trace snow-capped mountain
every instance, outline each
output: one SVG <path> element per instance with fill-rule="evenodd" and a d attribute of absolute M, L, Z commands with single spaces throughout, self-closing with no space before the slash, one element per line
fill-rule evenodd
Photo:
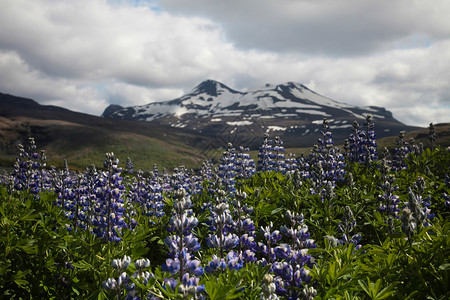
<path fill-rule="evenodd" d="M 363 126 L 367 114 L 373 115 L 378 135 L 383 136 L 396 135 L 399 131 L 411 128 L 399 122 L 393 118 L 392 113 L 381 107 L 357 107 L 338 102 L 318 94 L 301 84 L 292 82 L 278 85 L 268 84 L 264 87 L 243 92 L 234 90 L 219 82 L 212 80 L 206 80 L 194 88 L 191 92 L 177 99 L 161 102 L 155 102 L 144 105 L 123 108 L 117 105 L 111 105 L 104 112 L 102 117 L 129 120 L 150 121 L 194 131 L 200 134 L 219 136 L 225 141 L 247 141 L 249 145 L 258 143 L 263 134 L 278 135 L 290 146 L 313 145 L 319 136 L 322 122 L 325 117 L 329 120 L 331 129 L 336 139 L 341 141 L 348 136 L 356 119 Z"/>

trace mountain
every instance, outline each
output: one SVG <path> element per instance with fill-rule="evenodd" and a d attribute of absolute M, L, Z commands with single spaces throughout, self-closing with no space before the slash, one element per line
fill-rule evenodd
<path fill-rule="evenodd" d="M 241 116 L 222 116 L 223 120 L 230 120 L 231 125 L 219 121 L 219 116 L 209 123 L 205 122 L 200 129 L 209 130 L 209 135 L 197 133 L 199 129 L 177 128 L 172 125 L 165 125 L 157 120 L 146 122 L 104 118 L 76 112 L 56 106 L 41 105 L 34 100 L 0 93 L 0 167 L 12 167 L 17 153 L 17 144 L 26 145 L 29 137 L 35 137 L 37 150 L 45 149 L 48 159 L 48 165 L 62 166 L 63 160 L 67 159 L 71 168 L 83 169 L 92 164 L 102 166 L 105 152 L 114 152 L 124 166 L 127 157 L 131 158 L 136 169 L 150 170 L 156 162 L 160 168 L 172 168 L 182 164 L 190 168 L 198 168 L 204 159 L 218 158 L 222 152 L 218 148 L 225 146 L 227 141 L 232 141 L 236 145 L 253 145 L 257 147 L 261 145 L 263 134 L 268 128 L 272 137 L 278 133 L 284 133 L 283 139 L 289 137 L 287 133 L 280 131 L 271 131 L 276 127 L 268 122 L 277 118 L 247 118 L 243 121 Z M 407 130 L 407 139 L 413 138 L 418 142 L 427 143 L 427 128 L 414 131 L 403 125 L 398 127 L 395 133 L 391 130 L 394 137 L 379 139 L 380 147 L 396 147 L 395 138 L 400 130 Z M 288 133 L 294 137 L 291 145 L 302 146 L 315 143 L 321 132 L 295 135 L 292 131 Z M 436 144 L 450 146 L 450 124 L 435 124 L 437 137 Z M 213 99 L 225 94 L 225 88 L 210 89 L 216 85 L 200 85 L 197 91 L 198 95 L 207 94 Z M 172 118 L 177 122 L 192 122 L 187 114 L 179 118 Z M 377 119 L 376 130 L 378 137 L 383 123 Z M 310 127 L 320 130 L 319 118 Z M 300 124 L 302 120 L 282 120 L 282 121 Z M 121 111 L 123 107 L 117 106 L 108 111 Z M 208 121 L 208 117 L 199 117 L 198 121 Z M 337 127 L 331 129 L 336 140 Z M 347 138 L 350 128 L 343 128 Z M 226 132 L 231 129 L 237 131 L 231 134 Z M 304 153 L 305 148 L 294 150 Z M 337 121 L 333 121 L 331 126 L 336 126 Z M 294 125 L 297 129 L 304 125 Z M 248 128 L 256 128 L 253 133 Z M 219 133 L 213 137 L 214 130 Z M 230 89 L 231 93 L 240 93 Z M 241 136 L 245 138 L 233 141 Z M 220 132 L 220 125 L 225 131 Z M 342 121 L 341 125 L 349 124 Z M 223 109 L 222 115 L 227 112 Z M 399 124 L 392 121 L 393 125 Z"/>
<path fill-rule="evenodd" d="M 272 136 L 278 135 L 285 142 L 285 146 L 292 147 L 312 146 L 320 135 L 321 125 L 325 117 L 329 120 L 332 133 L 336 142 L 341 143 L 350 135 L 354 120 L 358 121 L 362 127 L 365 122 L 365 116 L 369 114 L 373 115 L 378 137 L 397 135 L 399 131 L 404 130 L 410 131 L 419 128 L 405 125 L 393 118 L 392 113 L 381 107 L 372 106 L 366 107 L 358 107 L 338 102 L 318 94 L 301 84 L 293 82 L 276 85 L 268 84 L 264 87 L 246 91 L 238 91 L 230 88 L 222 83 L 212 80 L 206 80 L 198 85 L 189 93 L 179 98 L 168 101 L 150 103 L 145 105 L 122 108 L 116 105 L 109 106 L 101 116 L 105 118 L 145 121 L 193 131 L 202 136 L 219 137 L 224 143 L 229 141 L 245 146 L 257 147 L 260 143 L 262 136 L 266 133 Z"/>
<path fill-rule="evenodd" d="M 207 157 L 207 153 L 198 150 L 215 141 L 208 137 L 199 137 L 195 133 L 150 122 L 142 122 L 108 119 L 71 111 L 67 109 L 55 106 L 42 105 L 31 99 L 0 93 L 0 166 L 12 167 L 17 151 L 17 144 L 27 145 L 28 137 L 34 137 L 38 150 L 45 149 L 49 160 L 49 165 L 62 166 L 64 159 L 68 159 L 69 166 L 81 169 L 93 163 L 98 166 L 102 166 L 106 152 L 114 152 L 124 166 L 127 156 L 131 158 L 137 168 L 150 170 L 156 162 L 160 167 L 172 168 L 184 164 L 188 167 L 198 167 Z"/>

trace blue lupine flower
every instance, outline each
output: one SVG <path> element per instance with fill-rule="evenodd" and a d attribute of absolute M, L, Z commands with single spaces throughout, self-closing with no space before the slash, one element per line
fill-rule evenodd
<path fill-rule="evenodd" d="M 417 195 L 412 189 L 409 189 L 408 196 L 408 201 L 407 206 L 410 210 L 412 214 L 412 217 L 416 220 L 418 224 L 425 226 L 429 226 L 428 220 L 432 220 L 434 218 L 434 214 L 432 214 L 429 208 L 431 199 L 431 197 L 429 196 L 423 199 L 421 195 Z"/>
<path fill-rule="evenodd" d="M 186 297 L 189 294 L 196 293 L 203 289 L 197 287 L 199 281 L 198 278 L 192 277 L 189 274 L 197 276 L 203 275 L 203 269 L 200 265 L 200 261 L 194 260 L 191 252 L 199 251 L 200 245 L 196 237 L 191 233 L 192 229 L 198 225 L 198 221 L 193 214 L 192 209 L 192 204 L 186 191 L 182 186 L 174 192 L 175 199 L 173 203 L 174 210 L 169 222 L 169 230 L 175 234 L 165 239 L 165 243 L 168 247 L 170 252 L 169 255 L 174 258 L 168 258 L 161 268 L 163 271 L 168 272 L 172 275 L 178 275 L 178 282 L 174 279 L 166 282 L 174 289 L 178 286 L 178 291 Z"/>
<path fill-rule="evenodd" d="M 265 274 L 263 280 L 261 287 L 262 289 L 261 296 L 261 300 L 277 300 L 279 299 L 277 295 L 275 294 L 276 290 L 276 287 L 273 276 L 269 274 Z"/>
<path fill-rule="evenodd" d="M 198 260 L 187 260 L 186 262 L 186 266 L 194 275 L 199 276 L 203 275 L 204 271 L 202 267 L 200 265 L 201 262 Z"/>
<path fill-rule="evenodd" d="M 314 299 L 315 296 L 317 296 L 317 291 L 312 286 L 304 285 L 304 287 L 302 291 L 302 295 L 304 300 L 310 300 Z"/>
<path fill-rule="evenodd" d="M 400 131 L 398 139 L 396 140 L 398 147 L 394 149 L 394 156 L 392 159 L 392 167 L 394 171 L 396 171 L 403 170 L 407 168 L 407 163 L 406 165 L 405 159 L 410 152 L 410 149 L 407 141 L 404 140 L 406 131 Z"/>
<path fill-rule="evenodd" d="M 113 278 L 109 278 L 103 283 L 103 287 L 107 290 L 112 290 L 116 289 L 117 285 L 117 281 Z"/>
<path fill-rule="evenodd" d="M 221 259 L 216 256 L 217 255 L 212 255 L 211 261 L 209 262 L 207 266 L 205 266 L 205 271 L 208 273 L 212 273 L 216 271 L 222 271 L 226 269 L 227 265 L 224 259 Z"/>
<path fill-rule="evenodd" d="M 246 179 L 251 177 L 256 171 L 256 165 L 254 161 L 251 157 L 249 153 L 249 148 L 245 148 L 241 146 L 240 148 L 240 152 L 236 154 L 236 178 L 241 179 L 239 178 L 244 178 Z"/>
<path fill-rule="evenodd" d="M 174 291 L 175 291 L 178 284 L 177 280 L 176 280 L 173 278 L 164 278 L 164 286 L 168 286 Z"/>
<path fill-rule="evenodd" d="M 260 227 L 266 241 L 266 245 L 260 242 L 259 241 L 256 248 L 260 253 L 261 251 L 263 255 L 267 257 L 267 261 L 269 264 L 273 262 L 275 260 L 276 256 L 274 250 L 275 244 L 282 239 L 282 237 L 280 233 L 280 231 L 276 230 L 272 231 L 273 223 L 271 222 L 269 226 L 264 227 Z M 263 264 L 267 263 L 264 261 L 262 261 Z"/>
<path fill-rule="evenodd" d="M 266 133 L 264 136 L 263 142 L 259 150 L 258 159 L 259 157 L 257 170 L 260 171 L 265 171 L 274 170 L 273 166 L 274 162 L 273 160 L 274 156 L 271 151 L 273 150 L 272 141 L 268 139 L 269 135 Z"/>
<path fill-rule="evenodd" d="M 445 201 L 445 203 L 444 203 L 446 207 L 450 207 L 450 195 L 446 194 L 448 193 L 443 193 L 443 195 L 442 196 Z"/>
<path fill-rule="evenodd" d="M 407 208 L 404 208 L 402 212 L 401 219 L 401 229 L 404 234 L 409 238 L 410 237 L 414 234 L 414 232 L 416 225 L 413 221 L 411 210 Z"/>
<path fill-rule="evenodd" d="M 361 130 L 357 121 L 354 122 L 353 127 L 353 132 L 347 140 L 344 148 L 346 152 L 347 159 L 351 162 L 356 162 L 356 163 L 369 165 L 373 161 L 377 159 L 377 143 L 376 143 L 374 127 L 373 116 L 369 114 L 366 117 L 366 130 Z"/>
<path fill-rule="evenodd" d="M 239 254 L 238 253 L 234 251 L 230 251 L 227 255 L 226 257 L 227 263 L 228 268 L 230 269 L 239 270 L 243 268 L 243 261 Z"/>
<path fill-rule="evenodd" d="M 397 206 L 400 204 L 400 200 L 398 196 L 393 193 L 399 189 L 395 183 L 396 179 L 394 175 L 387 173 L 388 169 L 385 167 L 381 168 L 382 178 L 384 181 L 380 186 L 383 192 L 377 196 L 380 202 L 379 206 L 377 210 L 382 213 L 388 216 L 398 217 L 398 213 L 401 209 Z"/>
<path fill-rule="evenodd" d="M 173 275 L 174 274 L 176 274 L 180 269 L 180 260 L 179 262 L 178 258 L 172 259 L 169 258 L 165 260 L 167 261 L 162 265 L 162 270 L 168 272 Z"/>
<path fill-rule="evenodd" d="M 127 269 L 131 262 L 131 258 L 130 257 L 125 255 L 122 259 L 113 259 L 112 264 L 111 262 L 112 267 L 116 269 L 118 273 L 122 273 L 123 272 Z"/>
<path fill-rule="evenodd" d="M 135 266 L 138 271 L 141 272 L 145 269 L 150 267 L 150 260 L 148 259 L 139 259 L 135 261 Z"/>

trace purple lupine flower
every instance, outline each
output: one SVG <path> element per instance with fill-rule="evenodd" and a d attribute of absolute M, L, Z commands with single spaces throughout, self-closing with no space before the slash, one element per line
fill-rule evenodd
<path fill-rule="evenodd" d="M 167 286 L 168 286 L 174 291 L 175 291 L 178 284 L 177 280 L 174 280 L 176 279 L 169 277 L 171 278 L 164 278 L 164 287 Z"/>
<path fill-rule="evenodd" d="M 253 222 L 249 216 L 253 211 L 253 208 L 246 205 L 241 204 L 247 197 L 247 193 L 238 190 L 235 195 L 236 199 L 232 200 L 231 203 L 233 208 L 232 213 L 235 220 L 234 232 L 239 239 L 238 246 L 238 251 L 240 254 L 246 249 L 250 249 L 254 250 L 257 244 L 254 242 L 255 232 L 255 227 Z"/>
<path fill-rule="evenodd" d="M 290 227 L 282 226 L 279 231 L 271 231 L 272 224 L 262 229 L 264 235 L 267 241 L 267 245 L 262 245 L 262 243 L 258 243 L 259 249 L 262 249 L 264 254 L 273 252 L 273 255 L 267 255 L 268 261 L 260 261 L 270 266 L 270 270 L 275 276 L 274 281 L 277 295 L 282 296 L 286 296 L 290 299 L 298 299 L 301 291 L 304 284 L 309 283 L 311 279 L 309 272 L 305 267 L 312 268 L 314 264 L 314 258 L 308 254 L 308 248 L 315 248 L 316 246 L 313 240 L 309 239 L 308 227 L 303 223 L 304 219 L 303 215 L 287 211 L 285 216 L 289 219 Z M 291 240 L 291 244 L 283 243 L 275 246 L 273 242 L 281 241 L 281 234 L 288 236 Z"/>
<path fill-rule="evenodd" d="M 178 258 L 173 259 L 167 258 L 165 264 L 164 262 L 161 269 L 166 272 L 168 272 L 173 275 L 179 272 L 180 268 L 180 262 L 178 259 Z"/>
<path fill-rule="evenodd" d="M 264 256 L 266 256 L 267 262 L 268 263 L 270 264 L 275 260 L 276 256 L 274 250 L 276 243 L 282 239 L 282 237 L 279 230 L 274 230 L 272 232 L 273 225 L 272 221 L 268 226 L 264 227 L 260 227 L 266 241 L 266 244 L 259 242 L 258 243 L 256 248 L 260 253 L 261 251 Z M 264 261 L 261 262 L 265 263 Z"/>
<path fill-rule="evenodd" d="M 324 118 L 322 126 L 322 138 L 318 139 L 318 144 L 314 147 L 311 158 L 311 161 L 316 168 L 311 170 L 313 174 L 312 175 L 316 179 L 318 191 L 326 182 L 331 181 L 334 185 L 334 182 L 343 180 L 345 174 L 344 167 L 345 169 L 344 157 L 334 145 L 332 134 L 329 130 L 330 127 L 326 118 Z"/>
<path fill-rule="evenodd" d="M 269 274 L 265 274 L 263 280 L 261 288 L 262 288 L 261 296 L 261 300 L 278 300 L 278 296 L 275 294 L 276 290 L 276 287 L 273 276 Z"/>
<path fill-rule="evenodd" d="M 431 199 L 430 195 L 424 198 L 420 194 L 416 194 L 412 189 L 409 189 L 408 196 L 408 202 L 406 206 L 411 210 L 412 216 L 417 222 L 417 224 L 421 224 L 423 226 L 429 226 L 428 220 L 432 220 L 434 217 L 434 215 L 429 208 Z"/>
<path fill-rule="evenodd" d="M 220 160 L 220 163 L 218 167 L 218 172 L 217 174 L 221 181 L 224 187 L 225 191 L 231 193 L 235 193 L 235 183 L 237 175 L 238 168 L 238 164 L 235 149 L 231 143 L 228 143 L 226 151 L 223 154 Z"/>
<path fill-rule="evenodd" d="M 217 255 L 212 255 L 211 262 L 210 260 L 208 264 L 205 268 L 205 271 L 208 273 L 212 273 L 216 271 L 222 271 L 226 269 L 227 265 L 224 259 L 223 258 L 221 259 L 216 256 Z"/>
<path fill-rule="evenodd" d="M 116 289 L 117 285 L 117 281 L 113 278 L 109 278 L 103 283 L 103 287 L 107 290 L 112 290 Z"/>
<path fill-rule="evenodd" d="M 198 260 L 187 260 L 186 262 L 186 266 L 194 275 L 198 276 L 202 276 L 204 272 L 203 268 L 200 265 L 201 262 Z"/>
<path fill-rule="evenodd" d="M 259 157 L 257 170 L 260 171 L 267 171 L 274 170 L 273 164 L 274 164 L 273 158 L 275 158 L 273 154 L 272 153 L 273 150 L 272 141 L 268 139 L 269 135 L 266 133 L 264 136 L 263 142 L 259 150 L 258 159 Z"/>
<path fill-rule="evenodd" d="M 376 209 L 381 213 L 387 216 L 392 216 L 398 218 L 398 214 L 401 209 L 397 206 L 400 204 L 400 200 L 398 196 L 393 193 L 399 189 L 395 183 L 396 179 L 394 175 L 388 173 L 389 168 L 385 165 L 381 169 L 382 176 L 382 180 L 384 180 L 380 186 L 382 191 L 378 196 L 378 200 L 380 201 L 379 207 Z"/>
<path fill-rule="evenodd" d="M 312 286 L 304 285 L 304 287 L 302 291 L 302 295 L 304 300 L 310 300 L 314 299 L 315 296 L 317 296 L 317 291 Z"/>
<path fill-rule="evenodd" d="M 113 259 L 112 264 L 111 262 L 112 267 L 116 269 L 118 273 L 122 273 L 123 272 L 127 269 L 131 262 L 131 258 L 129 256 L 125 256 L 121 259 Z"/>
<path fill-rule="evenodd" d="M 285 295 L 293 299 L 297 299 L 299 296 L 303 286 L 311 281 L 311 277 L 308 270 L 304 268 L 305 266 L 312 267 L 314 263 L 314 259 L 308 254 L 308 249 L 296 250 L 292 249 L 288 244 L 285 248 L 278 247 L 279 251 L 284 250 L 283 259 L 282 261 L 275 261 L 271 266 L 271 271 L 275 274 L 276 290 L 277 294 L 281 296 Z"/>
<path fill-rule="evenodd" d="M 442 197 L 445 201 L 445 203 L 444 203 L 446 207 L 450 207 L 450 195 L 446 194 L 448 193 L 443 193 Z"/>
<path fill-rule="evenodd" d="M 351 210 L 349 206 L 346 206 L 344 214 L 341 220 L 338 225 L 338 231 L 343 234 L 341 239 L 337 239 L 334 237 L 328 236 L 326 237 L 330 242 L 333 247 L 339 245 L 343 245 L 351 243 L 355 245 L 355 249 L 357 250 L 361 248 L 361 246 L 359 243 L 362 238 L 360 234 L 355 234 L 348 238 L 356 226 L 356 221 Z"/>
<path fill-rule="evenodd" d="M 135 290 L 136 286 L 132 281 L 126 271 L 131 262 L 131 258 L 125 255 L 122 259 L 115 259 L 111 262 L 111 266 L 115 269 L 118 275 L 117 279 L 112 277 L 107 279 L 103 284 L 103 288 L 107 290 L 112 290 L 116 291 L 118 299 L 122 296 L 122 291 L 126 291 L 128 297 L 135 294 Z"/>
<path fill-rule="evenodd" d="M 243 261 L 241 257 L 238 253 L 234 251 L 230 251 L 227 255 L 226 257 L 227 263 L 228 268 L 230 269 L 239 270 L 243 268 Z"/>
<path fill-rule="evenodd" d="M 241 178 L 246 178 L 244 179 L 250 178 L 255 172 L 256 174 L 256 165 L 254 161 L 251 157 L 249 153 L 249 148 L 245 148 L 241 146 L 240 148 L 240 152 L 236 154 L 236 174 L 238 179 Z"/>
<path fill-rule="evenodd" d="M 135 261 L 135 266 L 138 271 L 141 272 L 145 269 L 150 267 L 150 260 L 148 259 L 139 259 Z"/>
<path fill-rule="evenodd" d="M 402 212 L 401 219 L 402 224 L 401 225 L 402 232 L 409 238 L 413 236 L 416 225 L 413 221 L 411 210 L 407 208 L 404 208 Z"/>
<path fill-rule="evenodd" d="M 207 241 L 207 245 L 211 248 L 218 249 L 220 258 L 224 257 L 224 251 L 232 249 L 239 245 L 240 239 L 237 235 L 231 232 L 237 226 L 233 218 L 229 209 L 229 205 L 226 201 L 226 198 L 222 198 L 218 198 L 219 203 L 214 206 L 210 207 L 210 215 L 207 222 L 210 226 L 210 230 L 215 231 L 215 232 L 209 235 Z"/>
<path fill-rule="evenodd" d="M 398 147 L 394 149 L 394 155 L 392 159 L 392 167 L 394 171 L 396 171 L 403 170 L 407 168 L 407 163 L 406 165 L 405 159 L 410 152 L 409 144 L 408 141 L 404 140 L 406 131 L 400 131 L 398 138 L 396 141 Z"/>
<path fill-rule="evenodd" d="M 174 279 L 166 282 L 175 290 L 178 285 L 178 291 L 184 295 L 200 292 L 203 288 L 198 288 L 198 278 L 194 277 L 190 277 L 190 275 L 201 276 L 204 271 L 200 265 L 200 261 L 193 259 L 192 252 L 196 252 L 201 248 L 197 238 L 192 235 L 192 229 L 197 226 L 198 221 L 193 214 L 192 209 L 192 204 L 188 195 L 185 189 L 181 187 L 174 192 L 175 198 L 173 204 L 174 210 L 169 222 L 168 230 L 175 234 L 165 239 L 165 243 L 169 249 L 169 255 L 174 258 L 168 258 L 161 268 L 163 271 L 168 272 L 173 276 L 178 275 L 178 281 Z"/>
<path fill-rule="evenodd" d="M 189 296 L 190 295 L 194 296 L 205 291 L 205 289 L 204 285 L 199 285 L 199 278 L 194 277 L 190 277 L 189 273 L 186 273 L 183 277 L 181 281 L 181 285 L 179 287 L 179 291 L 185 298 Z"/>

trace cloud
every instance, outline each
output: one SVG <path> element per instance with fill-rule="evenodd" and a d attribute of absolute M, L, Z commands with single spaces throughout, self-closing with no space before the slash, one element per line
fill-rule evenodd
<path fill-rule="evenodd" d="M 140 86 L 133 85 L 120 82 L 109 84 L 105 90 L 105 96 L 107 99 L 108 103 L 121 105 L 125 107 L 130 106 L 140 105 L 152 102 L 158 101 L 162 101 L 174 99 L 183 95 L 183 89 L 176 90 L 167 88 L 151 89 Z"/>
<path fill-rule="evenodd" d="M 331 60 L 317 60 L 313 63 L 315 72 L 312 77 L 320 92 L 329 97 L 355 105 L 372 105 L 386 107 L 392 111 L 395 117 L 405 123 L 424 126 L 430 122 L 446 122 L 450 120 L 447 113 L 450 105 L 450 88 L 449 84 L 450 72 L 450 41 L 436 43 L 426 48 L 398 49 L 384 52 L 372 56 L 349 59 Z"/>
<path fill-rule="evenodd" d="M 447 37 L 450 33 L 450 21 L 447 14 L 450 9 L 450 3 L 445 0 L 439 0 L 432 3 L 418 0 L 413 1 L 405 0 L 380 1 L 338 0 L 319 0 L 315 1 L 303 0 L 281 0 L 247 1 L 234 0 L 224 1 L 195 0 L 191 1 L 177 0 L 159 0 L 158 2 L 163 9 L 183 15 L 199 16 L 214 20 L 224 28 L 230 41 L 239 48 L 246 49 L 255 49 L 278 52 L 300 52 L 310 55 L 345 56 L 362 55 L 386 49 L 394 45 L 402 46 L 414 40 L 417 33 L 424 36 L 431 42 Z"/>
<path fill-rule="evenodd" d="M 69 80 L 50 77 L 30 67 L 17 53 L 0 51 L 0 91 L 37 100 L 42 104 L 52 105 L 56 105 L 78 111 L 102 111 L 108 103 L 98 93 L 97 89 L 94 87 L 85 86 Z"/>
<path fill-rule="evenodd" d="M 2 29 L 0 33 L 0 50 L 6 52 L 16 60 L 16 66 L 3 66 L 2 71 L 12 70 L 17 76 L 11 81 L 0 83 L 1 90 L 17 92 L 22 95 L 27 89 L 24 83 L 33 75 L 35 90 L 47 90 L 36 93 L 35 97 L 41 100 L 56 98 L 66 99 L 58 89 L 62 82 L 69 82 L 80 90 L 87 90 L 83 86 L 101 86 L 102 90 L 112 88 L 111 92 L 103 95 L 117 94 L 117 82 L 126 87 L 129 92 L 135 86 L 136 95 L 126 94 L 134 99 L 128 99 L 127 104 L 136 104 L 136 99 L 140 99 L 142 90 L 154 88 L 154 92 L 148 95 L 180 95 L 180 86 L 186 87 L 197 81 L 203 80 L 207 75 L 222 72 L 223 64 L 227 63 L 232 46 L 222 40 L 220 29 L 210 21 L 198 18 L 173 17 L 166 13 L 161 13 L 144 6 L 132 6 L 121 3 L 111 5 L 105 1 L 57 1 L 45 0 L 29 2 L 17 0 L 7 2 L 0 13 Z M 98 107 L 89 104 L 82 110 L 90 112 L 101 113 Z M 51 84 L 51 90 L 40 85 L 52 80 L 59 84 Z M 173 88 L 172 93 L 160 92 L 165 88 Z"/>
<path fill-rule="evenodd" d="M 14 49 L 34 68 L 46 74 L 57 77 L 62 76 L 73 79 L 83 78 L 93 80 L 108 77 L 115 77 L 133 84 L 166 84 L 181 81 L 196 75 L 198 69 L 215 68 L 212 64 L 206 65 L 208 53 L 206 45 L 216 45 L 220 34 L 210 21 L 183 17 L 174 18 L 167 14 L 158 13 L 146 7 L 135 7 L 124 5 L 109 5 L 104 1 L 44 1 L 23 2 L 11 0 L 2 14 L 3 23 L 10 24 L 0 33 L 0 47 Z"/>
<path fill-rule="evenodd" d="M 348 104 L 383 106 L 394 112 L 394 117 L 408 124 L 425 126 L 430 122 L 448 122 L 450 63 L 450 2 L 438 0 L 434 2 L 397 0 L 387 2 L 379 1 L 334 0 L 304 1 L 278 0 L 252 1 L 162 0 L 158 1 L 92 0 L 66 1 L 46 0 L 26 1 L 25 0 L 3 1 L 0 13 L 0 91 L 32 98 L 46 104 L 60 105 L 74 110 L 100 115 L 108 104 L 136 105 L 173 99 L 188 91 L 205 79 L 215 79 L 236 89 L 242 90 L 289 81 L 301 82 L 323 95 Z"/>

